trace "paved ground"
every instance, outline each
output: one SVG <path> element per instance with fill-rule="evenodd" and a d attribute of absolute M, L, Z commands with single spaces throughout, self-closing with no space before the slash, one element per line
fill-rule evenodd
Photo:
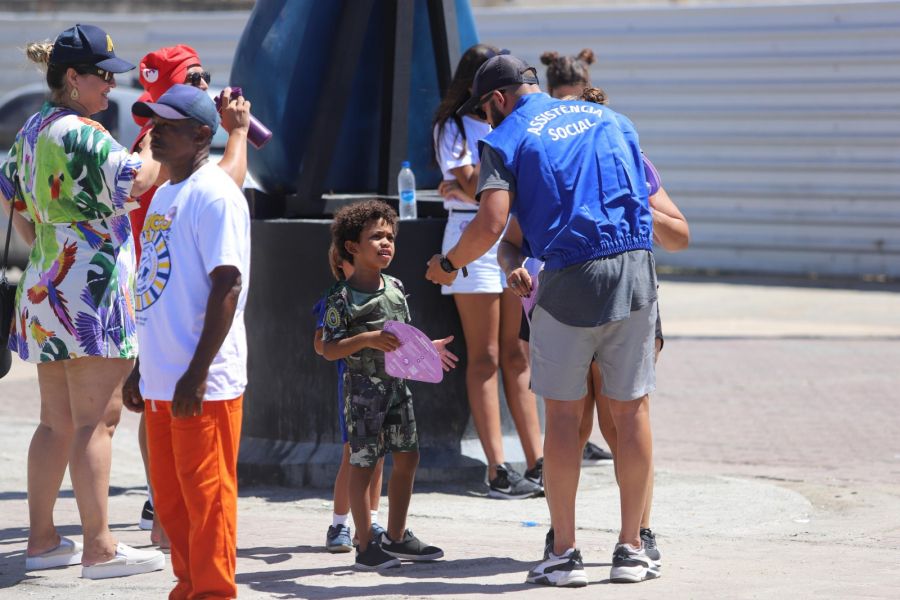
<path fill-rule="evenodd" d="M 240 505 L 238 578 L 241 597 L 310 598 L 481 598 L 509 592 L 523 597 L 698 598 L 900 598 L 900 289 L 883 286 L 817 287 L 800 281 L 669 279 L 661 286 L 662 314 L 669 339 L 659 366 L 659 389 L 653 404 L 658 474 L 654 521 L 664 559 L 662 579 L 630 587 L 605 583 L 618 520 L 617 497 L 610 467 L 584 469 L 579 499 L 579 539 L 592 585 L 579 590 L 558 591 L 523 584 L 524 574 L 539 555 L 548 519 L 543 500 L 503 502 L 486 499 L 482 489 L 421 487 L 414 496 L 410 524 L 419 536 L 444 547 L 447 559 L 431 565 L 408 565 L 388 575 L 354 573 L 348 555 L 329 555 L 320 548 L 331 515 L 328 490 L 244 488 Z M 0 384 L 0 594 L 3 598 L 162 597 L 173 583 L 169 571 L 104 583 L 80 580 L 78 567 L 25 574 L 22 554 L 26 536 L 25 453 L 37 416 L 37 391 L 33 367 L 20 364 Z M 117 535 L 129 544 L 146 545 L 149 536 L 134 526 L 143 500 L 142 478 L 135 436 L 136 419 L 127 414 L 116 437 L 110 512 Z M 80 535 L 72 492 L 67 486 L 58 504 L 57 521 L 65 534 Z"/>

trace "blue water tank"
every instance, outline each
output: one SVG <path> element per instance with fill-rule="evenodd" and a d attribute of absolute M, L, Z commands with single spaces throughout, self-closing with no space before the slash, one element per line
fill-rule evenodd
<path fill-rule="evenodd" d="M 236 51 L 230 82 L 242 87 L 255 115 L 274 132 L 272 140 L 260 150 L 249 149 L 249 170 L 268 193 L 277 195 L 294 193 L 326 74 L 334 65 L 331 51 L 342 11 L 353 10 L 354 0 L 257 0 Z M 379 157 L 387 149 L 380 139 L 380 105 L 382 101 L 382 73 L 385 66 L 384 37 L 387 2 L 376 1 L 368 25 L 358 66 L 345 74 L 352 79 L 352 89 L 345 113 L 334 125 L 337 145 L 323 189 L 339 193 L 367 193 L 377 190 Z M 432 158 L 431 120 L 440 100 L 437 74 L 426 0 L 415 0 L 409 111 L 408 116 L 408 156 L 420 187 L 436 187 L 441 175 Z M 459 48 L 463 50 L 478 42 L 469 0 L 455 0 Z"/>

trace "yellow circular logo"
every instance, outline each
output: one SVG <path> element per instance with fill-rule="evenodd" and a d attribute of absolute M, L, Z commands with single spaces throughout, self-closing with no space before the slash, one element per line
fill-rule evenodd
<path fill-rule="evenodd" d="M 332 306 L 328 308 L 325 317 L 325 322 L 328 326 L 333 328 L 338 326 L 340 322 L 339 312 L 338 312 L 337 308 Z"/>

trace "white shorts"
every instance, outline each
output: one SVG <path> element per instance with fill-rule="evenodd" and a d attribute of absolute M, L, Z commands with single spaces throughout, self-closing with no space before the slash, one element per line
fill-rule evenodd
<path fill-rule="evenodd" d="M 499 294 L 507 287 L 506 278 L 497 261 L 498 241 L 488 252 L 473 262 L 467 265 L 468 276 L 464 278 L 461 271 L 457 273 L 456 281 L 450 286 L 442 286 L 441 290 L 443 295 L 448 295 L 460 293 L 488 293 Z M 463 231 L 474 218 L 477 212 L 450 211 L 444 233 L 441 253 L 445 254 L 457 244 Z"/>

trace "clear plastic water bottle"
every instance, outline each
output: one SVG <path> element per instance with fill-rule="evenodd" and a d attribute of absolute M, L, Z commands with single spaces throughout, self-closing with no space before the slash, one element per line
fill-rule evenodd
<path fill-rule="evenodd" d="M 412 219 L 417 219 L 415 176 L 410 167 L 410 161 L 403 161 L 401 167 L 398 177 L 399 207 L 399 216 L 401 220 Z"/>

